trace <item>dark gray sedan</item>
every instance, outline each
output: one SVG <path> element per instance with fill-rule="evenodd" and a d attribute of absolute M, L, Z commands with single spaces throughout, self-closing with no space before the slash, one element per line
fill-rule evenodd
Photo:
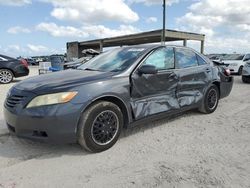
<path fill-rule="evenodd" d="M 71 143 L 77 142 L 86 149 L 93 152 L 99 152 L 108 149 L 116 143 L 122 129 L 144 120 L 149 120 L 192 109 L 197 109 L 204 113 L 211 113 L 215 111 L 220 99 L 229 95 L 233 84 L 233 79 L 225 69 L 214 66 L 210 60 L 191 49 L 183 47 L 153 45 L 155 46 L 138 46 L 119 48 L 104 53 L 92 59 L 77 70 L 70 70 L 34 77 L 21 82 L 14 86 L 9 92 L 4 105 L 4 115 L 10 132 L 18 136 L 42 141 L 63 142 Z"/>

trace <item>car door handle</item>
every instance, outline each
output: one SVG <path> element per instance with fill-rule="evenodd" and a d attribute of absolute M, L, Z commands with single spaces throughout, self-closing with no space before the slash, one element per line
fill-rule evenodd
<path fill-rule="evenodd" d="M 207 68 L 206 71 L 208 73 L 212 72 L 211 71 L 210 68 Z"/>
<path fill-rule="evenodd" d="M 171 73 L 168 77 L 169 80 L 173 80 L 178 78 L 176 74 L 175 73 Z"/>

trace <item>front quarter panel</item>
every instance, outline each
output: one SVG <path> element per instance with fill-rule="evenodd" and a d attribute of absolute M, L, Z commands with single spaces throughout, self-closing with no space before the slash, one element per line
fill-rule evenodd
<path fill-rule="evenodd" d="M 130 102 L 130 88 L 129 77 L 118 77 L 114 78 L 114 76 L 112 79 L 104 80 L 97 82 L 90 83 L 78 87 L 74 90 L 78 91 L 78 95 L 71 101 L 71 103 L 76 104 L 82 104 L 82 112 L 90 105 L 97 100 L 98 100 L 104 97 L 114 97 L 118 99 L 123 102 L 123 103 L 126 107 L 127 111 L 129 115 L 129 120 L 131 120 L 131 113 L 129 105 L 130 105 L 129 100 Z"/>

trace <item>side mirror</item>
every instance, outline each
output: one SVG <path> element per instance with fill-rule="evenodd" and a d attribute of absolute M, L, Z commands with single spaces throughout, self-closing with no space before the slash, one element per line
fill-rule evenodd
<path fill-rule="evenodd" d="M 157 74 L 158 71 L 155 66 L 151 65 L 144 65 L 140 67 L 138 71 L 140 75 L 141 74 Z"/>
<path fill-rule="evenodd" d="M 247 58 L 243 60 L 245 62 L 250 60 L 250 58 Z"/>

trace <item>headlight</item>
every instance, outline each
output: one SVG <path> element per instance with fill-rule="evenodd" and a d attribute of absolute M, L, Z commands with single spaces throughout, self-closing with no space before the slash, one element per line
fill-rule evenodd
<path fill-rule="evenodd" d="M 57 104 L 66 103 L 70 101 L 76 96 L 78 92 L 62 92 L 60 93 L 50 94 L 38 96 L 36 97 L 30 102 L 29 103 L 26 108 L 36 107 L 41 106 Z"/>

